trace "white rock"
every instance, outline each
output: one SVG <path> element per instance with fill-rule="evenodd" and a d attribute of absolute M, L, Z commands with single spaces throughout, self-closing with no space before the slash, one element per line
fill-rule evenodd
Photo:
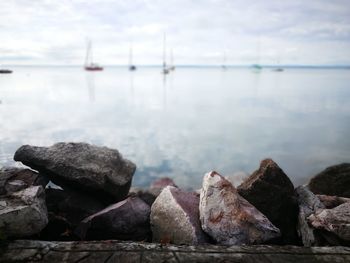
<path fill-rule="evenodd" d="M 153 242 L 181 244 L 195 244 L 206 243 L 207 237 L 202 230 L 200 225 L 198 208 L 199 202 L 199 197 L 197 194 L 184 191 L 172 186 L 167 186 L 162 191 L 153 204 L 151 210 L 151 225 L 153 236 Z"/>
<path fill-rule="evenodd" d="M 199 206 L 200 218 L 203 230 L 213 238 L 218 244 L 229 245 L 256 244 L 260 244 L 279 237 L 280 233 L 279 229 L 274 226 L 267 218 L 245 199 L 238 194 L 236 189 L 231 183 L 216 172 L 209 172 L 204 176 L 202 190 L 200 196 L 200 204 Z"/>

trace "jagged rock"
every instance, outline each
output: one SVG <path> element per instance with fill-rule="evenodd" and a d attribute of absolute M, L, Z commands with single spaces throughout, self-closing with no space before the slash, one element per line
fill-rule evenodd
<path fill-rule="evenodd" d="M 0 198 L 0 230 L 4 236 L 14 238 L 31 236 L 38 233 L 45 227 L 48 222 L 47 211 L 45 203 L 45 194 L 43 188 L 40 186 L 33 186 Z"/>
<path fill-rule="evenodd" d="M 148 240 L 150 233 L 150 227 L 149 223 L 150 211 L 150 207 L 138 197 L 130 197 L 122 201 L 111 205 L 99 212 L 88 217 L 81 222 L 75 230 L 75 234 L 82 239 L 89 240 L 120 239 L 118 240 Z"/>
<path fill-rule="evenodd" d="M 81 221 L 87 217 L 100 211 L 106 207 L 103 203 L 93 197 L 94 196 L 87 195 L 82 192 L 77 192 L 71 189 L 67 188 L 62 190 L 58 189 L 50 188 L 46 188 L 46 203 L 48 211 L 53 213 L 55 215 L 63 217 L 73 226 L 71 227 L 76 227 Z"/>
<path fill-rule="evenodd" d="M 157 197 L 154 193 L 150 192 L 149 189 L 143 189 L 136 187 L 131 187 L 129 192 L 128 197 L 133 197 L 137 196 L 138 197 L 148 204 L 151 207 Z"/>
<path fill-rule="evenodd" d="M 317 233 L 313 227 L 308 224 L 307 218 L 312 214 L 321 209 L 324 209 L 325 207 L 316 195 L 315 195 L 309 190 L 307 186 L 300 186 L 295 189 L 299 207 L 298 223 L 298 227 L 297 227 L 299 235 L 301 238 L 303 245 L 307 247 L 315 246 L 319 246 L 323 244 L 323 238 Z"/>
<path fill-rule="evenodd" d="M 171 178 L 165 177 L 163 177 L 158 179 L 153 182 L 152 183 L 148 191 L 148 192 L 152 194 L 156 197 L 160 194 L 165 187 L 170 186 L 177 187 L 177 186 Z"/>
<path fill-rule="evenodd" d="M 16 152 L 14 158 L 16 161 L 20 161 L 26 165 L 49 176 L 51 181 L 63 188 L 66 186 L 74 188 L 80 191 L 85 191 L 98 198 L 104 199 L 108 203 L 122 200 L 127 196 L 136 166 L 131 162 L 123 158 L 121 154 L 116 150 L 110 149 L 106 147 L 100 147 L 83 143 L 57 143 L 50 147 L 39 147 L 26 145 L 19 148 Z"/>
<path fill-rule="evenodd" d="M 172 186 L 167 186 L 162 191 L 153 204 L 151 210 L 151 224 L 154 242 L 181 244 L 199 244 L 207 242 L 207 237 L 201 228 L 201 225 L 199 219 L 199 212 L 198 208 L 199 204 L 199 197 L 197 194 L 184 191 Z"/>
<path fill-rule="evenodd" d="M 282 244 L 298 244 L 298 238 L 296 230 L 298 207 L 295 195 L 294 194 L 294 186 L 288 177 L 278 165 L 272 159 L 266 159 L 261 161 L 260 168 L 257 170 L 238 187 L 238 193 L 252 204 L 270 220 L 274 225 L 280 229 L 282 236 Z"/>
<path fill-rule="evenodd" d="M 0 195 L 6 195 L 26 188 L 30 186 L 42 185 L 45 189 L 45 187 L 49 181 L 48 178 L 36 172 L 29 169 L 20 168 L 14 167 L 4 167 L 0 169 Z"/>
<path fill-rule="evenodd" d="M 308 184 L 311 191 L 316 194 L 330 195 L 337 196 L 346 197 L 350 197 L 350 163 L 344 163 L 329 167 L 312 178 Z"/>
<path fill-rule="evenodd" d="M 238 194 L 237 190 L 231 183 L 216 172 L 211 172 L 204 175 L 202 190 L 200 196 L 200 204 L 199 206 L 200 218 L 203 230 L 213 238 L 218 244 L 229 245 L 256 244 L 264 243 L 280 237 L 280 231 L 265 216 L 246 200 Z"/>
<path fill-rule="evenodd" d="M 316 195 L 323 204 L 324 204 L 325 208 L 330 209 L 340 205 L 346 202 L 350 202 L 350 198 L 340 197 L 336 196 L 320 195 Z"/>
<path fill-rule="evenodd" d="M 325 209 L 317 211 L 313 214 L 308 217 L 309 222 L 314 228 L 325 231 L 321 232 L 325 239 L 332 245 L 350 245 L 350 202 L 345 203 L 332 209 Z"/>

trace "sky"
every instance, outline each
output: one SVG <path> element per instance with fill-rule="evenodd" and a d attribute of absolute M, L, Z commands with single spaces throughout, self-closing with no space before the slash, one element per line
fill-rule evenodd
<path fill-rule="evenodd" d="M 0 2 L 0 64 L 15 65 L 82 65 L 84 61 L 88 38 L 93 42 L 94 60 L 103 65 L 124 65 L 128 63 L 130 45 L 133 49 L 133 62 L 137 65 L 158 65 L 162 64 L 163 44 L 163 34 L 166 32 L 167 62 L 172 49 L 175 65 L 221 65 L 226 56 L 226 63 L 231 65 L 270 64 L 350 65 L 350 5 L 349 0 L 233 0 L 139 0 L 126 1 L 122 0 L 62 0 L 58 1 L 40 0 L 13 0 Z"/>

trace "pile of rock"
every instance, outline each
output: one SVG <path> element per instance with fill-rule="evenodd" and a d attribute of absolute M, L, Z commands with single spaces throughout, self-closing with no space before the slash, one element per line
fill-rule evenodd
<path fill-rule="evenodd" d="M 224 177 L 213 171 L 204 175 L 202 188 L 198 191 L 191 192 L 180 189 L 170 178 L 162 178 L 156 181 L 147 189 L 140 189 L 131 187 L 132 178 L 136 168 L 135 164 L 124 158 L 117 150 L 80 143 L 58 143 L 50 147 L 21 146 L 16 152 L 14 158 L 33 169 L 13 168 L 1 168 L 0 173 L 0 238 L 33 238 L 47 240 L 99 240 L 112 239 L 181 244 L 202 244 L 211 243 L 224 245 L 277 244 L 289 244 L 309 246 L 320 245 L 348 245 L 350 240 L 350 164 L 344 164 L 328 168 L 312 179 L 309 184 L 295 189 L 289 178 L 273 160 L 267 159 L 262 161 L 258 170 L 244 180 L 237 188 Z"/>

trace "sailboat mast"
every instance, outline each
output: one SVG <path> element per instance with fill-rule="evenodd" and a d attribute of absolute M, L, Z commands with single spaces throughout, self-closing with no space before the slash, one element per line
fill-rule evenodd
<path fill-rule="evenodd" d="M 132 57 L 133 53 L 132 46 L 130 43 L 129 52 L 129 66 L 132 66 Z"/>
<path fill-rule="evenodd" d="M 165 70 L 166 66 L 166 35 L 164 32 L 163 41 L 163 67 Z"/>
<path fill-rule="evenodd" d="M 171 55 L 170 59 L 171 67 L 175 66 L 174 65 L 173 58 L 173 49 L 171 49 L 171 54 L 169 55 Z"/>
<path fill-rule="evenodd" d="M 91 41 L 88 40 L 87 44 L 87 48 L 85 60 L 85 65 L 86 67 L 89 63 L 89 59 L 91 46 Z"/>

